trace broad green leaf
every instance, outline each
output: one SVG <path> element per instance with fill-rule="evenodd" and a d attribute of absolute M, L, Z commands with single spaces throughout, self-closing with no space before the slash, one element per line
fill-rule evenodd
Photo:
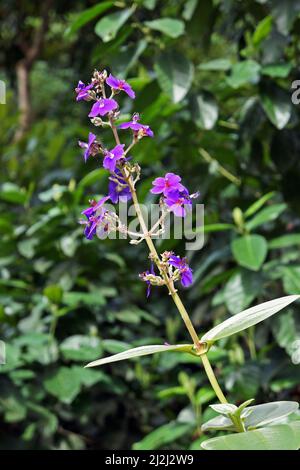
<path fill-rule="evenodd" d="M 298 450 L 300 446 L 300 422 L 292 422 L 294 423 L 272 426 L 242 433 L 231 434 L 204 441 L 201 445 L 204 450 Z"/>
<path fill-rule="evenodd" d="M 283 204 L 275 204 L 265 208 L 260 211 L 259 213 L 246 223 L 246 228 L 251 231 L 252 230 L 257 227 L 265 223 L 273 221 L 277 219 L 280 215 L 286 208 L 286 204 L 282 203 Z"/>
<path fill-rule="evenodd" d="M 271 15 L 269 15 L 259 22 L 254 32 L 252 39 L 254 46 L 258 45 L 268 36 L 271 31 L 272 27 L 272 22 L 273 20 Z"/>
<path fill-rule="evenodd" d="M 274 239 L 273 239 L 268 243 L 269 249 L 279 249 L 288 247 L 300 244 L 300 234 L 296 233 L 292 234 L 289 234 L 283 235 Z"/>
<path fill-rule="evenodd" d="M 242 266 L 255 271 L 259 270 L 265 259 L 267 255 L 268 247 L 266 239 L 260 235 L 252 234 L 254 235 L 246 235 L 242 237 L 236 239 L 231 243 L 231 247 L 234 257 L 238 264 Z"/>
<path fill-rule="evenodd" d="M 165 18 L 158 19 L 150 21 L 146 21 L 144 24 L 148 27 L 153 30 L 156 30 L 172 38 L 176 38 L 180 36 L 184 33 L 185 26 L 183 21 L 175 19 L 165 17 Z"/>
<path fill-rule="evenodd" d="M 76 371 L 70 368 L 66 367 L 60 367 L 51 377 L 47 378 L 44 382 L 44 386 L 47 391 L 52 395 L 59 399 L 62 403 L 70 404 L 79 393 L 80 392 L 81 384 L 79 377 Z"/>
<path fill-rule="evenodd" d="M 262 67 L 261 72 L 264 75 L 274 78 L 287 78 L 290 73 L 292 69 L 292 64 L 288 63 L 282 64 L 278 63 L 280 64 L 272 64 L 266 65 Z"/>
<path fill-rule="evenodd" d="M 275 195 L 275 192 L 273 191 L 264 195 L 256 201 L 246 210 L 244 214 L 245 218 L 247 218 L 251 216 L 256 212 L 270 199 Z"/>
<path fill-rule="evenodd" d="M 187 0 L 184 2 L 184 6 L 182 14 L 183 18 L 187 21 L 191 20 L 192 17 L 197 6 L 198 0 Z"/>
<path fill-rule="evenodd" d="M 25 203 L 27 199 L 27 195 L 25 191 L 21 188 L 15 184 L 11 183 L 4 183 L 0 188 L 0 200 L 6 201 L 6 202 L 14 204 L 23 204 Z"/>
<path fill-rule="evenodd" d="M 285 293 L 289 294 L 300 293 L 300 267 L 299 265 L 297 266 L 284 266 L 281 270 L 283 277 L 283 281 L 284 289 Z"/>
<path fill-rule="evenodd" d="M 284 417 L 298 410 L 299 406 L 298 402 L 288 401 L 280 401 L 276 402 L 272 402 L 254 406 L 250 406 L 246 409 L 252 412 L 245 418 L 245 424 L 247 429 L 252 428 L 261 427 L 266 425 L 274 421 Z"/>
<path fill-rule="evenodd" d="M 60 350 L 64 358 L 81 362 L 91 360 L 95 357 L 101 355 L 102 349 L 100 341 L 97 337 L 93 337 L 81 335 L 75 335 L 67 337 L 60 345 Z"/>
<path fill-rule="evenodd" d="M 109 363 L 120 361 L 131 358 L 138 357 L 146 355 L 149 355 L 161 352 L 176 351 L 187 352 L 192 354 L 193 346 L 185 344 L 183 345 L 154 345 L 142 346 L 125 351 L 114 355 L 109 357 L 94 361 L 86 365 L 85 367 L 93 367 Z"/>
<path fill-rule="evenodd" d="M 262 279 L 260 275 L 251 271 L 242 269 L 236 272 L 231 276 L 225 286 L 224 291 L 224 300 L 227 307 L 231 314 L 235 314 L 247 308 L 256 297 L 261 290 Z"/>
<path fill-rule="evenodd" d="M 173 442 L 181 437 L 186 435 L 192 428 L 193 424 L 180 423 L 173 421 L 156 429 L 149 434 L 143 439 L 133 445 L 133 450 L 153 450 L 158 449 L 167 444 Z"/>
<path fill-rule="evenodd" d="M 193 65 L 186 57 L 175 51 L 168 51 L 162 53 L 159 58 L 154 67 L 156 72 L 158 81 L 161 88 L 173 101 L 175 103 L 180 102 L 185 96 L 189 90 L 192 82 L 194 71 Z"/>
<path fill-rule="evenodd" d="M 213 96 L 209 93 L 203 93 L 199 94 L 191 98 L 191 105 L 192 115 L 195 122 L 198 127 L 202 129 L 209 130 L 213 128 L 217 120 L 218 116 L 218 107 L 216 102 Z"/>
<path fill-rule="evenodd" d="M 261 98 L 261 102 L 264 110 L 269 119 L 274 125 L 278 129 L 283 129 L 288 123 L 291 117 L 292 110 L 292 106 L 291 99 L 289 95 L 286 91 L 279 88 L 277 88 L 269 92 L 262 94 Z"/>
<path fill-rule="evenodd" d="M 68 36 L 72 34 L 81 28 L 86 24 L 110 8 L 115 3 L 112 1 L 103 1 L 79 13 L 69 27 L 65 30 L 65 35 Z"/>
<path fill-rule="evenodd" d="M 246 60 L 237 63 L 233 65 L 231 71 L 231 75 L 227 78 L 227 82 L 229 86 L 235 89 L 250 83 L 255 84 L 258 82 L 260 74 L 260 65 L 256 62 L 252 60 Z"/>
<path fill-rule="evenodd" d="M 211 60 L 211 61 L 204 63 L 200 64 L 198 67 L 199 70 L 208 71 L 226 71 L 230 69 L 232 65 L 230 60 L 228 59 L 224 59 L 220 58 L 220 59 Z"/>
<path fill-rule="evenodd" d="M 108 42 L 115 38 L 119 30 L 126 22 L 132 14 L 134 10 L 133 8 L 127 8 L 122 10 L 121 10 L 105 16 L 98 21 L 95 27 L 95 33 L 102 39 L 104 43 Z"/>
<path fill-rule="evenodd" d="M 245 310 L 226 320 L 209 331 L 201 339 L 202 342 L 212 342 L 225 337 L 230 336 L 254 325 L 268 318 L 284 308 L 299 298 L 299 295 L 290 295 L 269 301 Z"/>

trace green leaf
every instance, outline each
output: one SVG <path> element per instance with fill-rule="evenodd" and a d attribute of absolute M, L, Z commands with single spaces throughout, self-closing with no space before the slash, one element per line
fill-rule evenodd
<path fill-rule="evenodd" d="M 180 102 L 185 96 L 189 90 L 193 79 L 194 69 L 193 65 L 186 57 L 175 51 L 168 51 L 161 54 L 154 67 L 156 72 L 158 81 L 161 88 L 173 101 L 175 103 Z"/>
<path fill-rule="evenodd" d="M 260 235 L 252 234 L 254 235 L 246 235 L 242 237 L 236 239 L 231 243 L 231 247 L 234 257 L 238 264 L 242 266 L 255 271 L 259 270 L 265 259 L 267 255 L 268 247 L 266 239 Z"/>
<path fill-rule="evenodd" d="M 131 358 L 143 356 L 161 352 L 176 351 L 187 352 L 192 354 L 193 349 L 193 345 L 183 344 L 185 345 L 152 345 L 142 346 L 135 348 L 116 354 L 112 356 L 97 360 L 86 365 L 85 367 L 93 367 L 105 364 L 119 361 Z"/>
<path fill-rule="evenodd" d="M 262 106 L 265 112 L 269 119 L 274 125 L 278 129 L 283 129 L 288 123 L 291 117 L 292 112 L 292 108 L 291 99 L 289 95 L 286 91 L 279 88 L 275 89 L 266 93 L 262 94 L 261 99 Z"/>
<path fill-rule="evenodd" d="M 300 244 L 300 234 L 296 233 L 294 234 L 289 234 L 278 237 L 268 242 L 269 249 L 279 249 L 288 247 Z"/>
<path fill-rule="evenodd" d="M 294 423 L 272 426 L 242 433 L 231 434 L 204 441 L 201 445 L 204 450 L 298 450 L 300 446 L 300 422 L 292 422 Z"/>
<path fill-rule="evenodd" d="M 15 204 L 21 204 L 21 205 L 25 203 L 27 199 L 27 195 L 25 191 L 21 188 L 15 184 L 11 183 L 5 183 L 1 186 L 0 193 L 0 200 Z"/>
<path fill-rule="evenodd" d="M 284 417 L 288 415 L 297 411 L 300 405 L 296 402 L 290 401 L 280 401 L 276 402 L 272 402 L 254 406 L 250 406 L 246 409 L 252 412 L 245 418 L 245 424 L 248 430 L 250 428 L 255 428 L 259 426 L 264 426 L 274 421 Z"/>
<path fill-rule="evenodd" d="M 134 10 L 133 8 L 128 8 L 105 16 L 98 21 L 95 27 L 95 32 L 105 43 L 110 41 L 115 38 L 119 30 L 126 22 L 132 14 Z"/>
<path fill-rule="evenodd" d="M 245 218 L 247 218 L 251 216 L 256 212 L 270 199 L 275 195 L 275 192 L 273 191 L 264 195 L 252 204 L 249 207 L 245 212 L 244 214 Z"/>
<path fill-rule="evenodd" d="M 261 290 L 261 285 L 262 281 L 261 277 L 256 273 L 252 272 L 248 270 L 240 270 L 232 275 L 226 284 L 224 290 L 224 300 L 228 309 L 231 314 L 235 314 L 248 307 L 251 303 L 256 297 Z"/>
<path fill-rule="evenodd" d="M 260 71 L 260 65 L 256 62 L 252 60 L 247 60 L 236 63 L 232 66 L 231 75 L 227 78 L 227 82 L 229 86 L 235 89 L 250 83 L 255 85 L 259 81 Z"/>
<path fill-rule="evenodd" d="M 209 405 L 212 409 L 218 413 L 226 415 L 232 414 L 236 412 L 238 408 L 236 407 L 238 406 L 231 404 L 227 403 L 225 404 Z"/>
<path fill-rule="evenodd" d="M 271 222 L 277 219 L 283 211 L 287 208 L 287 204 L 281 203 L 283 204 L 275 204 L 270 206 L 263 209 L 255 216 L 249 221 L 246 224 L 246 228 L 251 231 L 252 230 L 257 227 L 265 223 L 270 222 Z"/>
<path fill-rule="evenodd" d="M 203 228 L 205 234 L 206 233 L 222 231 L 230 230 L 235 229 L 235 226 L 232 224 L 221 223 L 218 223 L 214 224 L 205 224 Z"/>
<path fill-rule="evenodd" d="M 47 378 L 44 382 L 45 389 L 52 395 L 53 395 L 62 402 L 69 405 L 80 392 L 81 384 L 80 379 L 76 371 L 66 367 L 60 367 L 51 377 Z"/>
<path fill-rule="evenodd" d="M 204 342 L 212 342 L 225 337 L 230 336 L 254 325 L 268 318 L 284 308 L 299 298 L 299 295 L 291 295 L 268 301 L 245 310 L 226 320 L 215 327 L 205 334 L 200 340 Z"/>
<path fill-rule="evenodd" d="M 272 22 L 273 20 L 271 15 L 269 15 L 259 22 L 256 28 L 252 38 L 253 44 L 255 46 L 259 45 L 269 34 L 271 32 L 272 26 Z"/>
<path fill-rule="evenodd" d="M 75 335 L 67 338 L 62 342 L 60 346 L 60 350 L 64 358 L 81 362 L 91 360 L 98 356 L 102 354 L 102 349 L 100 341 L 97 337 L 93 337 L 80 335 Z"/>
<path fill-rule="evenodd" d="M 112 1 L 103 1 L 83 11 L 76 16 L 76 18 L 66 30 L 65 32 L 65 36 L 69 36 L 81 28 L 86 24 L 110 8 L 115 3 Z"/>
<path fill-rule="evenodd" d="M 211 60 L 211 61 L 204 63 L 200 64 L 197 68 L 200 70 L 207 71 L 228 71 L 231 67 L 231 61 L 228 59 L 224 59 L 220 58 L 220 59 Z"/>
<path fill-rule="evenodd" d="M 144 24 L 148 27 L 153 30 L 156 30 L 172 38 L 176 38 L 180 36 L 184 33 L 185 25 L 183 21 L 175 19 L 169 18 L 163 18 L 159 19 L 150 21 L 146 21 Z"/>
<path fill-rule="evenodd" d="M 133 445 L 133 450 L 153 450 L 158 449 L 165 445 L 175 441 L 181 437 L 186 435 L 191 429 L 194 425 L 183 423 L 179 423 L 174 421 L 164 425 L 155 430 L 149 434 L 142 440 L 138 442 Z"/>
<path fill-rule="evenodd" d="M 202 93 L 192 98 L 191 103 L 192 116 L 197 126 L 201 129 L 209 130 L 213 128 L 217 120 L 218 116 L 218 107 L 216 102 L 213 96 L 209 93 Z"/>
<path fill-rule="evenodd" d="M 300 266 L 284 266 L 281 271 L 283 276 L 283 281 L 284 289 L 285 293 L 290 294 L 300 293 Z"/>
<path fill-rule="evenodd" d="M 264 75 L 274 78 L 287 78 L 290 73 L 292 69 L 292 64 L 288 63 L 284 63 L 286 64 L 269 64 L 262 67 L 261 72 Z"/>

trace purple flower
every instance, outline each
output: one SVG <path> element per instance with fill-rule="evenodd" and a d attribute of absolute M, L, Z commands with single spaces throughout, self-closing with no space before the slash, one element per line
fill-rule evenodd
<path fill-rule="evenodd" d="M 190 207 L 192 204 L 191 199 L 187 190 L 185 189 L 181 192 L 177 190 L 169 192 L 165 200 L 166 205 L 169 207 L 170 211 L 174 213 L 174 215 L 178 216 L 179 217 L 185 217 L 186 215 L 186 206 Z"/>
<path fill-rule="evenodd" d="M 152 137 L 155 135 L 148 125 L 144 125 L 139 123 L 140 118 L 138 113 L 136 113 L 132 116 L 132 120 L 121 124 L 119 126 L 120 129 L 127 129 L 129 128 L 133 130 L 135 134 L 139 137 L 143 137 L 147 136 Z"/>
<path fill-rule="evenodd" d="M 78 141 L 78 143 L 80 147 L 85 149 L 84 155 L 84 159 L 86 163 L 89 156 L 94 156 L 99 153 L 100 146 L 96 141 L 96 135 L 90 132 L 89 135 L 87 144 L 86 142 Z"/>
<path fill-rule="evenodd" d="M 186 258 L 180 258 L 179 256 L 173 255 L 169 258 L 168 262 L 169 264 L 179 270 L 181 283 L 183 287 L 187 287 L 191 285 L 193 282 L 193 276 L 192 271 L 188 264 Z"/>
<path fill-rule="evenodd" d="M 107 114 L 109 112 L 116 109 L 118 105 L 116 101 L 112 99 L 100 98 L 102 99 L 97 100 L 92 107 L 90 112 L 88 116 L 91 117 L 97 117 L 98 115 L 103 116 Z"/>
<path fill-rule="evenodd" d="M 93 88 L 93 84 L 86 85 L 81 81 L 79 81 L 77 87 L 76 86 L 75 91 L 77 94 L 76 101 L 85 100 L 87 101 L 91 99 L 90 97 L 89 90 L 91 90 Z"/>
<path fill-rule="evenodd" d="M 110 74 L 108 78 L 106 79 L 106 83 L 112 88 L 118 90 L 124 91 L 129 97 L 133 99 L 135 98 L 135 94 L 130 85 L 124 80 L 119 79 Z"/>
<path fill-rule="evenodd" d="M 120 145 L 116 145 L 112 150 L 108 151 L 106 150 L 104 154 L 103 167 L 107 169 L 112 172 L 115 171 L 116 165 L 118 161 L 119 160 L 123 157 L 124 153 L 124 144 Z"/>
<path fill-rule="evenodd" d="M 79 222 L 80 224 L 85 225 L 84 233 L 85 237 L 89 240 L 93 239 L 96 232 L 98 226 L 103 220 L 106 212 L 103 208 L 104 203 L 109 199 L 109 195 L 100 199 L 97 203 L 94 199 L 90 201 L 90 207 L 81 212 L 88 219 L 86 220 L 81 219 Z"/>
<path fill-rule="evenodd" d="M 163 193 L 165 197 L 166 196 L 172 191 L 184 191 L 186 188 L 180 183 L 181 179 L 181 177 L 173 173 L 168 173 L 163 177 L 159 177 L 155 179 L 152 183 L 153 187 L 150 192 L 154 194 L 158 194 Z"/>
<path fill-rule="evenodd" d="M 111 200 L 114 204 L 118 202 L 120 199 L 120 201 L 125 202 L 131 199 L 132 197 L 130 189 L 127 183 L 123 177 L 122 174 L 119 169 L 116 169 L 113 176 L 110 177 L 109 187 L 108 190 L 109 196 Z"/>
<path fill-rule="evenodd" d="M 153 263 L 151 263 L 150 271 L 148 270 L 140 274 L 139 276 L 141 279 L 141 280 L 145 281 L 147 285 L 147 290 L 146 295 L 147 299 L 150 295 L 151 293 L 151 286 L 152 286 L 150 281 L 148 278 L 149 275 L 155 275 L 155 272 Z"/>

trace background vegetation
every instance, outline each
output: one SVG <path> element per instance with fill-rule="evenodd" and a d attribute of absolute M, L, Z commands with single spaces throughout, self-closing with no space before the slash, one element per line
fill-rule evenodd
<path fill-rule="evenodd" d="M 148 268 L 144 246 L 132 247 L 125 241 L 86 241 L 76 222 L 89 197 L 107 193 L 106 173 L 94 159 L 86 167 L 76 140 L 85 140 L 91 126 L 86 116 L 89 107 L 76 105 L 73 92 L 78 80 L 88 81 L 94 68 L 104 68 L 127 79 L 138 93 L 133 103 L 123 98 L 125 112 L 141 111 L 145 122 L 153 128 L 156 139 L 144 139 L 135 150 L 135 157 L 143 167 L 143 178 L 139 187 L 141 201 L 151 202 L 149 191 L 153 177 L 168 171 L 179 172 L 192 192 L 200 189 L 206 217 L 206 238 L 203 250 L 188 253 L 195 278 L 194 286 L 182 293 L 199 335 L 216 323 L 255 303 L 300 291 L 299 108 L 291 102 L 291 85 L 299 70 L 300 0 L 278 0 L 96 1 L 67 1 L 22 2 L 3 0 L 0 7 L 1 25 L 0 77 L 7 84 L 7 104 L 0 106 L 1 121 L 0 258 L 0 334 L 7 347 L 7 363 L 0 366 L 0 448 L 87 449 L 198 449 L 204 437 L 199 430 L 200 423 L 214 415 L 208 404 L 217 402 L 197 359 L 173 353 L 108 365 L 100 369 L 82 369 L 85 362 L 141 344 L 187 342 L 188 336 L 164 289 L 155 290 L 147 302 L 144 284 L 138 280 L 138 273 Z M 257 404 L 266 401 L 291 399 L 299 401 L 300 324 L 297 304 L 249 332 L 222 341 L 209 355 L 230 401 L 239 403 L 255 395 Z M 165 241 L 159 247 L 184 254 L 183 240 Z M 248 252 L 249 234 L 254 257 Z"/>

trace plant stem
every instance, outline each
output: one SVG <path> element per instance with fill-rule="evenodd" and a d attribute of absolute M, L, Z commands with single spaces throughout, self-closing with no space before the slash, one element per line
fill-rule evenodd
<path fill-rule="evenodd" d="M 220 402 L 224 404 L 228 403 L 219 385 L 212 368 L 210 363 L 206 354 L 205 353 L 200 356 L 206 373 L 211 385 L 217 396 Z"/>
<path fill-rule="evenodd" d="M 204 353 L 198 336 L 187 311 L 184 306 L 174 286 L 173 282 L 169 277 L 162 265 L 159 256 L 147 227 L 139 204 L 133 179 L 129 171 L 124 167 L 122 172 L 124 177 L 128 183 L 131 193 L 133 202 L 138 219 L 146 242 L 153 259 L 157 266 L 161 275 L 165 281 L 166 285 L 179 312 L 193 341 L 196 350 L 200 356 L 207 376 L 216 395 L 221 403 L 228 403 L 218 383 L 206 354 Z M 110 125 L 117 144 L 121 144 L 116 126 L 115 126 L 112 118 L 110 118 Z"/>

